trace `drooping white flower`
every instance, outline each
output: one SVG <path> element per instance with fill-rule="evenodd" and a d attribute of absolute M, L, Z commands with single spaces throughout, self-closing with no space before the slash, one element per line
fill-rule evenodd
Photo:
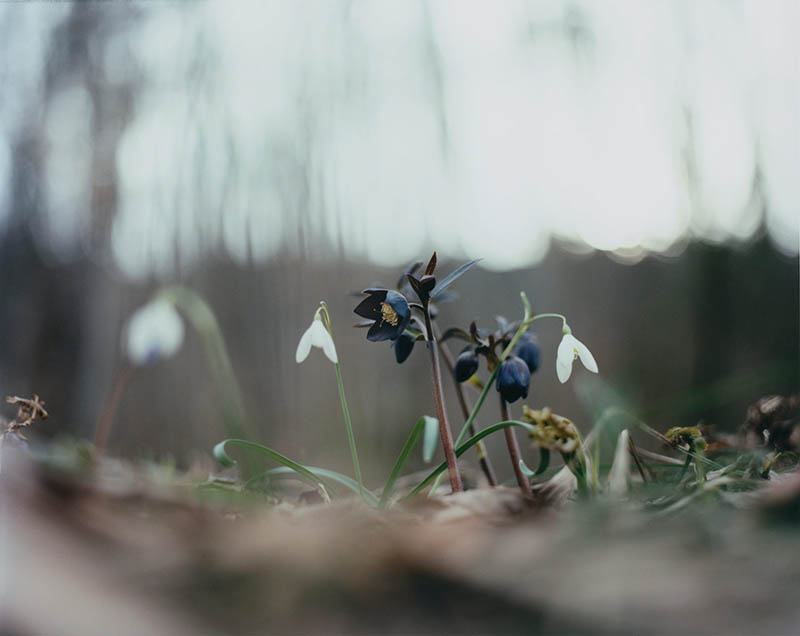
<path fill-rule="evenodd" d="M 563 337 L 558 347 L 556 364 L 558 380 L 562 383 L 566 383 L 571 374 L 573 362 L 576 358 L 580 359 L 586 369 L 594 373 L 598 373 L 598 366 L 593 356 L 587 347 L 571 334 L 569 327 L 565 325 L 564 330 Z"/>
<path fill-rule="evenodd" d="M 321 316 L 317 313 L 311 325 L 302 336 L 299 342 L 296 352 L 296 362 L 300 363 L 306 359 L 312 347 L 313 346 L 321 348 L 330 361 L 335 364 L 339 363 L 334 343 L 329 332 L 324 325 Z"/>
<path fill-rule="evenodd" d="M 178 312 L 170 302 L 162 299 L 156 299 L 138 309 L 130 318 L 125 333 L 124 347 L 130 361 L 136 365 L 145 365 L 173 355 L 179 350 L 184 338 L 184 324 Z"/>

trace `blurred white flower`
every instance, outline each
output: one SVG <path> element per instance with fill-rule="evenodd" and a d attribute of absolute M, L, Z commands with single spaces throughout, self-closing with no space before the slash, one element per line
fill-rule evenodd
<path fill-rule="evenodd" d="M 569 327 L 565 325 L 563 337 L 558 347 L 556 367 L 557 367 L 557 376 L 561 383 L 566 383 L 571 374 L 573 362 L 576 358 L 580 359 L 586 369 L 594 373 L 598 373 L 598 366 L 593 356 L 587 347 L 571 334 Z"/>
<path fill-rule="evenodd" d="M 311 325 L 305 332 L 301 338 L 296 351 L 296 362 L 300 363 L 305 360 L 313 346 L 321 348 L 330 361 L 335 364 L 339 363 L 334 343 L 329 332 L 325 327 L 319 313 L 317 313 Z"/>
<path fill-rule="evenodd" d="M 156 299 L 138 309 L 131 317 L 127 325 L 125 347 L 129 360 L 136 365 L 145 365 L 173 355 L 177 352 L 183 342 L 184 334 L 184 324 L 178 312 L 170 302 L 160 299 Z"/>

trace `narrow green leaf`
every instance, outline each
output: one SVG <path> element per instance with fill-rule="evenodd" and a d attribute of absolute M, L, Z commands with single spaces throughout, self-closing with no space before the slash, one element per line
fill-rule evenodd
<path fill-rule="evenodd" d="M 395 483 L 407 459 L 415 447 L 426 426 L 426 415 L 418 419 L 401 451 L 390 475 L 385 485 L 380 498 L 379 505 L 384 508 L 392 492 Z"/>
<path fill-rule="evenodd" d="M 310 466 L 303 466 L 308 470 L 321 478 L 336 482 L 344 486 L 356 494 L 360 494 L 359 486 L 356 480 L 346 475 L 323 468 Z M 294 470 L 285 466 L 281 466 L 276 468 L 268 470 L 250 479 L 245 483 L 245 487 L 254 482 L 263 478 L 272 479 L 276 478 L 281 479 L 295 479 L 299 478 Z M 377 506 L 378 502 L 378 498 L 372 493 L 365 489 L 364 494 L 371 505 Z"/>
<path fill-rule="evenodd" d="M 236 462 L 227 455 L 225 448 L 228 445 L 235 445 L 246 449 L 258 451 L 274 461 L 285 466 L 312 483 L 315 486 L 319 488 L 326 498 L 331 498 L 323 481 L 316 475 L 303 466 L 286 457 L 274 450 L 265 446 L 246 440 L 233 438 L 222 441 L 215 446 L 213 452 L 215 458 L 224 466 L 228 467 L 233 466 Z"/>
<path fill-rule="evenodd" d="M 488 427 L 466 441 L 456 449 L 455 453 L 458 458 L 470 448 L 489 435 L 493 433 L 512 426 L 520 427 L 529 431 L 535 428 L 531 425 L 520 421 L 509 420 L 498 423 Z M 419 484 L 405 497 L 407 498 L 418 494 L 434 480 L 438 475 L 446 470 L 447 466 L 446 462 L 442 462 Z"/>
<path fill-rule="evenodd" d="M 550 455 L 550 451 L 545 448 L 540 448 L 540 458 L 538 466 L 535 471 L 531 470 L 524 462 L 523 460 L 520 460 L 520 467 L 523 473 L 528 477 L 534 477 L 543 474 L 547 469 L 549 465 Z"/>
<path fill-rule="evenodd" d="M 462 265 L 448 275 L 436 285 L 430 294 L 430 298 L 435 300 L 444 290 L 473 266 L 482 259 L 478 258 L 468 262 Z"/>
<path fill-rule="evenodd" d="M 423 449 L 423 458 L 426 463 L 430 463 L 434 455 L 439 437 L 439 423 L 438 419 L 430 416 L 423 416 L 424 424 Z"/>
<path fill-rule="evenodd" d="M 216 460 L 224 467 L 228 468 L 234 466 L 236 462 L 228 456 L 225 450 L 225 446 L 228 440 L 226 440 L 219 443 L 214 447 L 213 451 L 213 455 Z"/>

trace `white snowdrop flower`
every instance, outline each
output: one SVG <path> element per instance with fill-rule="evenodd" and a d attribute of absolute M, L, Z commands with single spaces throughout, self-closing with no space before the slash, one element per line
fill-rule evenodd
<path fill-rule="evenodd" d="M 312 347 L 313 346 L 321 348 L 330 361 L 335 364 L 339 363 L 334 343 L 329 332 L 325 327 L 318 311 L 312 323 L 302 336 L 299 342 L 296 352 L 296 362 L 300 363 L 306 359 Z"/>
<path fill-rule="evenodd" d="M 156 299 L 141 307 L 131 316 L 127 325 L 125 347 L 128 357 L 132 363 L 139 366 L 148 364 L 175 354 L 181 346 L 184 336 L 184 324 L 178 312 L 170 302 L 162 299 Z"/>
<path fill-rule="evenodd" d="M 567 382 L 571 374 L 573 362 L 576 358 L 580 359 L 586 369 L 594 373 L 598 373 L 598 366 L 592 354 L 586 346 L 571 334 L 570 328 L 565 324 L 563 330 L 563 337 L 558 347 L 556 364 L 558 380 L 563 383 Z"/>

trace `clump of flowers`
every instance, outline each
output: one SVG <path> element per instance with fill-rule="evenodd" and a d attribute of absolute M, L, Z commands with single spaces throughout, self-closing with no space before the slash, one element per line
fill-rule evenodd
<path fill-rule="evenodd" d="M 531 495 L 530 477 L 544 471 L 547 462 L 541 462 L 535 474 L 525 467 L 512 429 L 520 427 L 534 432 L 541 453 L 558 450 L 574 471 L 585 471 L 585 461 L 578 431 L 568 420 L 545 411 L 536 412 L 525 407 L 523 421 L 510 418 L 509 405 L 529 396 L 532 376 L 541 370 L 542 353 L 531 323 L 544 318 L 560 318 L 564 337 L 555 360 L 560 381 L 566 381 L 577 356 L 590 371 L 597 372 L 597 364 L 588 349 L 573 336 L 564 316 L 557 314 L 533 314 L 525 293 L 520 293 L 524 311 L 522 320 L 511 321 L 499 316 L 493 329 L 484 329 L 474 320 L 467 329 L 453 327 L 443 330 L 438 327 L 438 304 L 456 298 L 448 288 L 479 261 L 469 261 L 442 278 L 437 276 L 437 256 L 435 252 L 424 267 L 421 261 L 405 270 L 393 289 L 376 286 L 365 289 L 353 312 L 363 320 L 355 326 L 366 328 L 368 342 L 390 342 L 397 363 L 405 363 L 419 342 L 424 343 L 430 361 L 432 394 L 436 417 L 422 415 L 414 426 L 379 496 L 364 486 L 342 378 L 340 357 L 334 342 L 330 312 L 324 300 L 316 309 L 310 325 L 301 333 L 295 354 L 295 361 L 302 364 L 317 347 L 334 366 L 355 478 L 329 470 L 300 464 L 273 449 L 243 437 L 232 437 L 219 442 L 213 452 L 218 461 L 227 466 L 235 463 L 226 452 L 227 445 L 258 452 L 281 466 L 248 477 L 246 484 L 266 484 L 287 474 L 313 485 L 321 502 L 332 498 L 332 483 L 359 493 L 366 504 L 385 507 L 403 467 L 416 444 L 423 439 L 423 460 L 431 461 L 438 436 L 445 460 L 405 496 L 412 496 L 427 488 L 435 493 L 440 478 L 447 472 L 452 493 L 464 489 L 457 458 L 474 446 L 489 485 L 498 483 L 482 439 L 503 429 L 517 480 L 524 494 Z M 180 287 L 168 287 L 159 291 L 150 303 L 134 313 L 125 330 L 125 350 L 132 369 L 175 354 L 183 342 L 185 319 L 199 332 L 207 355 L 208 365 L 220 389 L 224 411 L 234 432 L 246 421 L 243 403 L 218 323 L 209 305 L 193 291 Z M 457 436 L 453 436 L 442 385 L 442 359 L 452 376 L 464 422 Z M 500 421 L 480 430 L 475 419 L 492 388 L 499 395 Z M 104 416 L 107 425 L 98 427 L 104 440 L 121 390 L 114 388 Z M 446 344 L 453 338 L 466 342 L 464 348 L 454 357 Z M 472 405 L 464 388 L 475 388 L 481 393 Z M 479 377 L 484 364 L 489 375 L 484 381 Z M 211 479 L 207 487 L 223 487 L 220 482 Z"/>
<path fill-rule="evenodd" d="M 463 438 L 463 434 L 473 426 L 474 413 L 469 415 L 461 434 L 453 441 L 441 387 L 441 375 L 438 351 L 442 343 L 455 337 L 468 343 L 450 366 L 455 382 L 481 384 L 476 375 L 479 371 L 481 357 L 485 360 L 490 376 L 473 411 L 479 409 L 490 386 L 494 386 L 499 396 L 501 420 L 511 423 L 508 405 L 528 397 L 532 375 L 540 368 L 541 352 L 536 334 L 529 330 L 530 324 L 539 318 L 552 317 L 561 318 L 563 338 L 558 350 L 556 367 L 559 380 L 563 383 L 570 377 L 573 360 L 579 357 L 587 369 L 596 373 L 598 367 L 589 349 L 574 336 L 564 317 L 559 314 L 532 315 L 525 296 L 526 314 L 522 321 L 510 321 L 498 315 L 494 330 L 481 329 L 474 320 L 467 329 L 455 327 L 446 330 L 440 335 L 435 323 L 435 302 L 449 285 L 474 265 L 476 261 L 466 263 L 438 284 L 435 275 L 437 260 L 435 252 L 420 277 L 415 275 L 422 263 L 417 263 L 407 270 L 398 282 L 398 289 L 369 288 L 361 292 L 366 296 L 353 312 L 368 320 L 356 326 L 369 328 L 367 339 L 371 341 L 392 340 L 397 361 L 401 364 L 409 357 L 417 341 L 424 341 L 430 354 L 433 397 L 440 426 L 441 440 L 453 492 L 461 490 L 461 480 L 456 459 L 456 448 Z M 524 470 L 519 447 L 511 427 L 507 426 L 504 431 L 512 464 L 520 487 L 526 495 L 531 495 L 530 481 Z M 409 301 L 405 293 L 416 295 L 416 300 Z M 463 405 L 464 399 L 459 385 L 459 396 Z"/>

